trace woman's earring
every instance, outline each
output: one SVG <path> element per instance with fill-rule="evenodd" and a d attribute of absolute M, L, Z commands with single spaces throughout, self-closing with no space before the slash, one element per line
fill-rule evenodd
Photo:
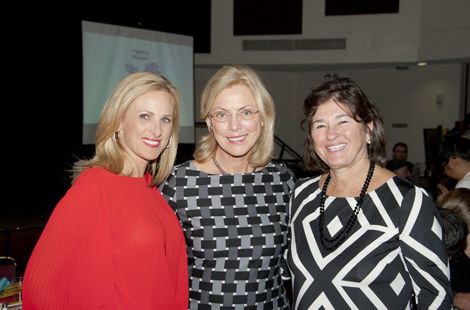
<path fill-rule="evenodd" d="M 115 132 L 113 136 L 113 140 L 116 142 L 118 142 L 119 136 L 119 132 Z"/>
<path fill-rule="evenodd" d="M 366 143 L 370 145 L 371 144 L 371 140 L 370 140 Z"/>
<path fill-rule="evenodd" d="M 169 144 L 165 147 L 168 148 L 169 148 L 172 142 L 171 136 L 169 139 Z"/>
<path fill-rule="evenodd" d="M 262 122 L 261 125 L 262 128 L 264 128 L 264 122 Z"/>

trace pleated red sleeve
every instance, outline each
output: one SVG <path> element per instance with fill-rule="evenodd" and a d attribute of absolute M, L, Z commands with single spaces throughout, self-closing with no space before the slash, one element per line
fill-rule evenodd
<path fill-rule="evenodd" d="M 23 289 L 23 309 L 187 309 L 188 292 L 186 252 L 181 228 L 175 215 L 160 195 L 147 186 L 150 181 L 148 177 L 140 178 L 123 177 L 98 168 L 93 168 L 85 171 L 56 207 L 30 259 L 25 273 Z"/>

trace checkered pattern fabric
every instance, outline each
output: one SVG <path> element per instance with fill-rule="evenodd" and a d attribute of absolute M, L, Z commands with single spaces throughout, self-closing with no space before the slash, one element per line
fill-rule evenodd
<path fill-rule="evenodd" d="M 280 273 L 280 261 L 287 244 L 287 227 L 286 210 L 288 206 L 290 193 L 295 183 L 295 176 L 283 165 L 270 163 L 262 170 L 252 173 L 229 175 L 210 175 L 199 170 L 190 162 L 175 167 L 165 183 L 160 186 L 161 192 L 181 221 L 186 239 L 188 253 L 190 300 L 190 309 L 289 309 L 287 300 Z"/>

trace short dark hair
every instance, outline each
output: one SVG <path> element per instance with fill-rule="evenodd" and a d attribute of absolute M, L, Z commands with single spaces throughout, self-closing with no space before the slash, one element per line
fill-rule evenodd
<path fill-rule="evenodd" d="M 470 161 L 470 140 L 459 136 L 447 139 L 442 143 L 439 150 L 439 154 L 443 159 L 447 161 L 450 157 L 456 157 L 462 159 L 466 161 Z"/>
<path fill-rule="evenodd" d="M 364 130 L 370 133 L 371 144 L 367 146 L 370 159 L 375 161 L 379 166 L 384 167 L 386 160 L 386 144 L 383 119 L 381 113 L 375 105 L 366 95 L 360 87 L 353 81 L 348 78 L 339 78 L 326 82 L 310 92 L 304 102 L 304 118 L 301 124 L 303 130 L 307 133 L 307 137 L 305 141 L 305 146 L 304 163 L 309 170 L 325 173 L 329 171 L 329 167 L 315 154 L 314 145 L 311 135 L 312 125 L 312 119 L 320 105 L 330 100 L 346 105 L 349 109 L 353 117 L 357 122 L 362 123 Z M 371 133 L 368 125 L 373 121 L 373 128 Z M 306 123 L 309 128 L 303 128 Z"/>
<path fill-rule="evenodd" d="M 467 236 L 468 232 L 468 228 L 464 220 L 455 212 L 449 209 L 442 208 L 438 208 L 440 214 L 443 222 L 443 229 L 445 244 L 446 242 L 447 253 L 449 257 L 455 255 L 459 250 L 460 246 Z"/>
<path fill-rule="evenodd" d="M 393 152 L 395 152 L 396 147 L 399 146 L 404 147 L 408 150 L 407 144 L 402 142 L 398 142 L 400 143 L 396 143 L 393 148 Z"/>

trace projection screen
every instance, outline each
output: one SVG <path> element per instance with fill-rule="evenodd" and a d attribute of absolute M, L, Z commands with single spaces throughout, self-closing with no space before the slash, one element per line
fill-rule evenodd
<path fill-rule="evenodd" d="M 83 71 L 83 144 L 94 144 L 96 128 L 102 109 L 113 90 L 120 80 L 131 73 L 144 71 L 157 73 L 166 77 L 178 88 L 181 98 L 181 116 L 180 143 L 194 143 L 195 138 L 194 127 L 194 96 L 193 37 L 162 32 L 100 23 L 86 21 L 82 21 Z"/>

